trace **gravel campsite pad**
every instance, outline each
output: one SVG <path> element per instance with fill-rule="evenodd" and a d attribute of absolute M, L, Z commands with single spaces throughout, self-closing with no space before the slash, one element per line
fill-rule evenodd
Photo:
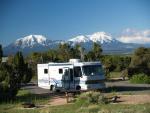
<path fill-rule="evenodd" d="M 50 106 L 55 106 L 60 105 L 71 104 L 72 102 L 67 103 L 67 101 L 66 96 L 55 96 L 51 98 L 50 103 L 49 101 Z M 69 101 L 72 100 L 74 99 L 71 97 L 69 97 Z"/>
<path fill-rule="evenodd" d="M 117 99 L 116 104 L 139 104 L 150 103 L 150 95 L 118 95 L 119 98 Z M 50 102 L 50 105 L 53 106 L 62 105 L 67 104 L 66 99 L 66 97 L 64 96 L 57 96 L 53 98 L 52 98 Z"/>
<path fill-rule="evenodd" d="M 119 98 L 117 100 L 118 104 L 139 104 L 150 103 L 150 95 L 120 95 L 118 96 Z"/>
<path fill-rule="evenodd" d="M 67 98 L 60 96 L 61 97 L 57 97 L 59 96 L 52 98 L 50 102 L 50 105 L 53 106 L 62 105 L 67 104 L 66 99 Z"/>

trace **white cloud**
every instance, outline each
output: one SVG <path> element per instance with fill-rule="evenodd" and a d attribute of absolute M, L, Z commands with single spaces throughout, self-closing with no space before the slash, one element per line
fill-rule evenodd
<path fill-rule="evenodd" d="M 142 44 L 146 44 L 150 43 L 150 29 L 141 31 L 139 31 L 131 29 L 127 28 L 129 29 L 124 30 L 120 36 L 118 38 L 119 41 L 126 43 L 135 43 Z"/>

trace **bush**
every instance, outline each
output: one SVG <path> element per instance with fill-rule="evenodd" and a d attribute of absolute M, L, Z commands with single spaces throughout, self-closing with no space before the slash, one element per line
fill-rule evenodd
<path fill-rule="evenodd" d="M 100 94 L 99 92 L 90 92 L 88 95 L 88 102 L 91 103 L 98 103 L 99 98 Z"/>
<path fill-rule="evenodd" d="M 136 75 L 133 75 L 131 79 L 130 80 L 131 83 L 135 83 L 140 84 L 144 83 L 145 84 L 150 84 L 150 77 L 144 74 L 140 74 Z"/>
<path fill-rule="evenodd" d="M 11 63 L 13 64 L 4 63 L 0 63 L 0 102 L 3 101 L 7 101 L 14 100 L 15 96 L 16 96 L 17 92 L 20 88 L 21 87 L 21 83 L 27 83 L 31 80 L 32 76 L 32 71 L 29 67 L 28 69 L 28 64 L 24 63 L 24 60 L 22 55 L 19 51 L 15 56 L 13 60 L 15 61 Z"/>
<path fill-rule="evenodd" d="M 150 76 L 150 48 L 147 48 L 141 47 L 137 49 L 136 49 L 132 57 L 131 62 L 129 67 L 130 67 L 129 71 L 129 75 L 131 76 L 138 73 L 139 75 L 139 73 L 143 73 L 149 76 Z"/>
<path fill-rule="evenodd" d="M 90 91 L 88 92 L 82 93 L 78 98 L 79 102 L 80 101 L 84 100 L 86 103 L 91 104 L 91 103 L 94 104 L 106 104 L 107 102 L 106 98 L 99 92 Z"/>
<path fill-rule="evenodd" d="M 3 100 L 9 101 L 7 100 L 13 99 L 14 95 L 17 93 L 16 89 L 17 91 L 16 83 L 18 82 L 14 81 L 16 78 L 16 76 L 12 73 L 12 69 L 13 70 L 11 66 L 4 63 L 3 65 L 1 62 L 0 67 L 0 102 Z"/>

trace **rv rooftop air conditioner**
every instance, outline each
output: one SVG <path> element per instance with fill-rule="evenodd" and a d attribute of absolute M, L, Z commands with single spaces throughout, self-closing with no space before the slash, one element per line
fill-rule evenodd
<path fill-rule="evenodd" d="M 69 62 L 71 63 L 75 63 L 80 62 L 80 59 L 70 59 Z"/>

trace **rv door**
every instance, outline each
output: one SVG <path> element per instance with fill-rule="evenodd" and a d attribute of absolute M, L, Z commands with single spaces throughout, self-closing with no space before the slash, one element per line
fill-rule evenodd
<path fill-rule="evenodd" d="M 69 80 L 69 72 L 70 74 L 69 69 L 70 68 L 66 67 L 64 68 L 63 69 L 62 81 L 62 85 L 64 89 L 68 90 L 69 88 L 69 82 L 68 84 Z"/>
<path fill-rule="evenodd" d="M 74 84 L 73 75 L 73 69 L 68 67 L 64 67 L 66 68 L 63 68 L 63 73 L 64 71 L 62 78 L 62 84 L 64 88 L 68 90 L 69 89 L 70 89 L 74 88 Z"/>

